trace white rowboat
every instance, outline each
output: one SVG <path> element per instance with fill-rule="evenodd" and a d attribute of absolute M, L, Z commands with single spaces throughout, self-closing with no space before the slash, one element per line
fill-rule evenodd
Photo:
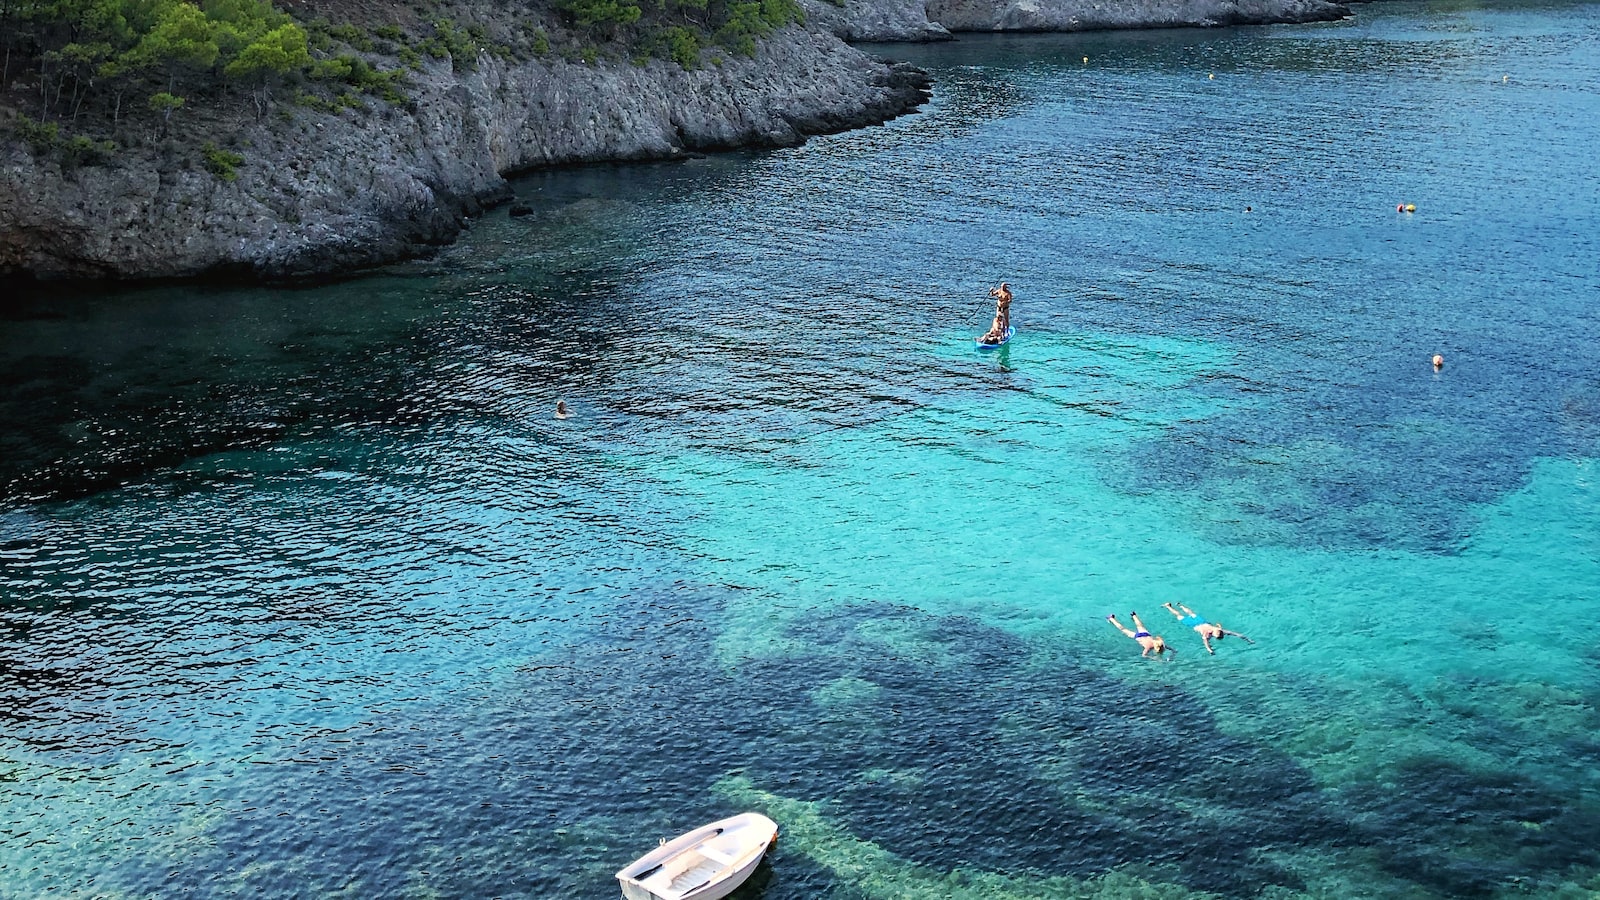
<path fill-rule="evenodd" d="M 763 814 L 745 813 L 705 825 L 665 843 L 618 872 L 623 897 L 629 900 L 716 900 L 727 896 L 747 880 L 777 837 L 777 825 Z"/>

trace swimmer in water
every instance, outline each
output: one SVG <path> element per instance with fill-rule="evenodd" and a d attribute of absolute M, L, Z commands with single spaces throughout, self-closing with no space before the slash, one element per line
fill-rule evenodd
<path fill-rule="evenodd" d="M 1143 624 L 1135 612 L 1131 612 L 1130 616 L 1135 629 L 1129 629 L 1117 621 L 1114 614 L 1106 616 L 1107 620 L 1127 636 L 1139 642 L 1142 648 L 1141 657 L 1149 657 L 1152 653 L 1159 659 L 1162 653 L 1171 653 L 1175 655 L 1175 650 L 1168 646 L 1161 636 L 1153 636 Z"/>
<path fill-rule="evenodd" d="M 1190 608 L 1182 604 L 1164 603 L 1164 607 L 1179 619 L 1179 624 L 1192 627 L 1202 638 L 1208 652 L 1214 656 L 1212 639 L 1219 641 L 1224 637 L 1230 635 L 1240 638 L 1253 645 L 1255 642 L 1243 634 L 1222 628 L 1219 623 L 1207 623 Z"/>
<path fill-rule="evenodd" d="M 570 415 L 570 411 L 563 400 L 558 400 L 555 412 L 555 417 L 559 419 L 567 419 Z"/>

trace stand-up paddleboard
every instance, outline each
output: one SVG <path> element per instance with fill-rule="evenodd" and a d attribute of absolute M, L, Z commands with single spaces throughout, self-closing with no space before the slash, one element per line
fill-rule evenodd
<path fill-rule="evenodd" d="M 1001 340 L 997 343 L 990 344 L 982 342 L 981 339 L 975 338 L 974 341 L 978 349 L 983 350 L 995 350 L 1006 344 L 1013 336 L 1015 331 L 1014 326 L 1008 326 Z"/>

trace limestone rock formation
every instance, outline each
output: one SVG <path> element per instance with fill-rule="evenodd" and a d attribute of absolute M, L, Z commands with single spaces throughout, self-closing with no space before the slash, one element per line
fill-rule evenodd
<path fill-rule="evenodd" d="M 810 0 L 804 4 L 808 23 L 820 26 L 847 41 L 908 42 L 924 42 L 950 40 L 953 36 L 943 25 L 930 20 L 925 0 L 842 0 L 841 4 L 827 0 Z"/>
<path fill-rule="evenodd" d="M 928 16 L 952 32 L 1001 31 L 1068 31 L 1189 26 L 1213 26 L 1321 21 L 1330 21 L 1350 15 L 1348 7 L 1326 0 L 927 0 Z"/>
<path fill-rule="evenodd" d="M 403 104 L 372 100 L 365 110 L 322 111 L 281 101 L 260 116 L 239 107 L 230 115 L 215 108 L 185 110 L 174 135 L 133 141 L 105 159 L 68 161 L 0 128 L 0 276 L 132 279 L 222 273 L 271 278 L 335 274 L 400 259 L 454 238 L 467 218 L 510 196 L 506 176 L 542 165 L 590 161 L 668 158 L 706 149 L 792 145 L 811 135 L 877 123 L 913 109 L 928 97 L 929 80 L 920 70 L 872 57 L 843 41 L 939 41 L 961 31 L 1046 31 L 1310 21 L 1348 16 L 1348 9 L 1328 0 L 803 0 L 807 23 L 784 28 L 761 42 L 755 59 L 735 55 L 692 70 L 664 61 L 579 63 L 553 54 L 521 61 L 485 52 L 468 67 L 431 59 L 410 79 Z M 227 144 L 243 161 L 221 173 L 200 148 L 206 138 Z"/>
<path fill-rule="evenodd" d="M 204 134 L 232 133 L 245 158 L 231 182 L 209 172 L 194 148 L 169 140 L 120 150 L 109 164 L 68 167 L 16 140 L 0 144 L 0 274 L 47 277 L 146 278 L 233 272 L 258 277 L 291 277 L 334 273 L 402 258 L 456 236 L 466 218 L 509 196 L 505 175 L 547 164 L 603 160 L 665 158 L 689 150 L 791 145 L 810 135 L 877 123 L 915 108 L 927 97 L 928 81 L 921 71 L 872 58 L 823 31 L 792 26 L 763 41 L 756 57 L 690 70 L 660 61 L 591 65 L 552 59 L 513 64 L 484 53 L 473 72 L 454 74 L 448 62 L 435 62 L 413 81 L 410 104 L 334 114 L 289 106 L 258 121 L 191 118 L 184 126 Z"/>

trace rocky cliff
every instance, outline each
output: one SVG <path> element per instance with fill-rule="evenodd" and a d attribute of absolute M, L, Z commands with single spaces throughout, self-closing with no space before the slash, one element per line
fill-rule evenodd
<path fill-rule="evenodd" d="M 783 28 L 761 40 L 752 59 L 736 54 L 690 69 L 658 59 L 576 61 L 576 57 L 545 53 L 531 57 L 482 52 L 466 67 L 436 57 L 416 65 L 402 98 L 376 99 L 341 111 L 280 100 L 252 111 L 241 103 L 186 109 L 173 133 L 128 142 L 103 158 L 77 159 L 26 140 L 19 129 L 0 130 L 0 276 L 133 279 L 227 273 L 262 278 L 326 275 L 400 259 L 453 238 L 470 216 L 508 196 L 507 176 L 534 166 L 585 161 L 666 158 L 688 151 L 795 144 L 810 135 L 876 123 L 913 109 L 928 97 L 925 74 L 866 55 L 843 41 L 948 40 L 951 31 L 1052 30 L 1319 20 L 1347 15 L 1345 8 L 1325 0 L 843 0 L 803 0 L 806 23 Z M 211 141 L 239 157 L 219 169 L 204 146 Z"/>
<path fill-rule="evenodd" d="M 412 80 L 410 104 L 331 113 L 284 105 L 260 121 L 194 118 L 184 124 L 193 134 L 229 134 L 244 158 L 232 182 L 216 177 L 189 142 L 165 141 L 119 151 L 108 164 L 71 167 L 16 140 L 0 146 L 0 272 L 48 277 L 149 278 L 227 272 L 275 278 L 332 273 L 401 258 L 455 236 L 466 217 L 509 195 L 505 175 L 540 165 L 614 159 L 664 158 L 688 150 L 795 144 L 807 136 L 880 122 L 918 106 L 926 97 L 927 81 L 922 72 L 873 59 L 823 32 L 790 27 L 762 42 L 756 57 L 688 71 L 668 61 L 590 65 L 557 59 L 512 64 L 485 53 L 470 73 L 454 75 L 448 62 L 435 62 Z"/>
<path fill-rule="evenodd" d="M 924 42 L 950 40 L 954 37 L 945 26 L 931 19 L 925 0 L 846 0 L 841 4 L 820 0 L 809 0 L 804 5 L 808 21 L 847 41 L 868 42 Z"/>
<path fill-rule="evenodd" d="M 1328 0 L 927 0 L 928 17 L 952 32 L 996 31 L 1068 31 L 1191 26 L 1203 27 L 1335 20 L 1349 15 L 1348 8 Z"/>

